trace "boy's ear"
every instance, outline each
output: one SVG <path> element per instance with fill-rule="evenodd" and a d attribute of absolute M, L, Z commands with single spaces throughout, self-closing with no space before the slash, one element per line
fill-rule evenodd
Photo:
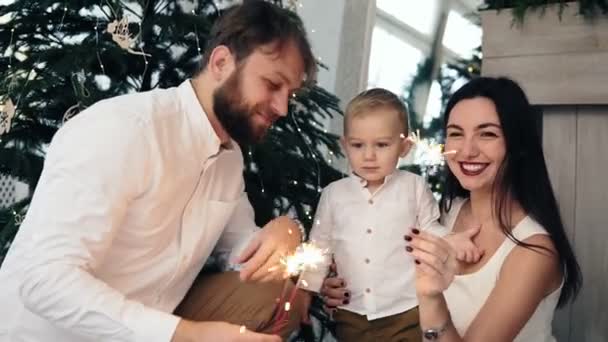
<path fill-rule="evenodd" d="M 403 158 L 407 156 L 407 155 L 410 151 L 413 145 L 413 142 L 409 139 L 407 137 L 405 138 L 400 138 L 402 139 L 401 144 L 401 150 L 400 157 Z"/>

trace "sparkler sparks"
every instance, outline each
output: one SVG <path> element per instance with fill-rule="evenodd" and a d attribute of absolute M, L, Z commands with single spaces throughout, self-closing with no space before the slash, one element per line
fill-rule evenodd
<path fill-rule="evenodd" d="M 302 274 L 310 270 L 314 270 L 327 262 L 328 251 L 320 248 L 311 243 L 302 243 L 296 249 L 294 253 L 285 257 L 280 260 L 281 264 L 285 267 L 285 274 L 287 278 L 281 295 L 278 299 L 279 307 L 282 305 L 283 310 L 277 310 L 273 322 L 273 327 L 272 331 L 276 333 L 283 326 L 287 323 L 289 314 L 291 307 L 291 303 L 295 298 L 299 283 L 306 287 L 308 286 L 307 282 L 302 278 Z M 297 280 L 290 293 L 287 297 L 288 284 L 292 281 L 288 278 L 298 276 Z"/>
<path fill-rule="evenodd" d="M 438 143 L 433 139 L 421 138 L 419 130 L 411 133 L 407 138 L 402 133 L 401 137 L 409 140 L 415 144 L 414 159 L 414 163 L 423 166 L 438 166 L 444 164 L 444 157 L 447 155 L 456 153 L 456 150 L 444 151 L 444 145 Z"/>
<path fill-rule="evenodd" d="M 285 266 L 285 272 L 287 276 L 296 276 L 305 271 L 316 269 L 321 264 L 325 262 L 327 252 L 311 243 L 303 243 L 297 247 L 294 253 L 281 259 L 281 264 Z"/>

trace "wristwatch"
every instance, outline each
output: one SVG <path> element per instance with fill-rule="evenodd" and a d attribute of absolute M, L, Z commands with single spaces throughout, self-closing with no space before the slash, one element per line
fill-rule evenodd
<path fill-rule="evenodd" d="M 448 320 L 448 321 L 438 328 L 431 328 L 423 329 L 422 332 L 423 337 L 423 341 L 438 341 L 440 337 L 444 334 L 447 329 L 450 322 L 450 320 Z"/>

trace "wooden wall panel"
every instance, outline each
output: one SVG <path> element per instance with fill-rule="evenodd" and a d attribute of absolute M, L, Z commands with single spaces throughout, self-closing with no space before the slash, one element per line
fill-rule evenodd
<path fill-rule="evenodd" d="M 513 25 L 511 10 L 493 11 L 482 11 L 481 16 L 483 27 L 483 48 L 484 58 L 515 56 L 541 55 L 604 52 L 608 51 L 608 20 L 600 20 L 590 21 L 578 14 L 578 5 L 572 4 L 565 9 L 560 21 L 557 5 L 549 6 L 542 17 L 538 12 L 527 12 L 522 25 Z"/>
<path fill-rule="evenodd" d="M 608 104 L 608 88 L 606 84 L 608 77 L 608 51 L 604 52 L 593 52 L 581 54 L 543 55 L 486 58 L 484 54 L 482 69 L 483 76 L 507 76 L 517 81 L 525 90 L 531 103 L 539 105 L 598 104 Z"/>
<path fill-rule="evenodd" d="M 583 289 L 578 299 L 573 306 L 570 341 L 575 342 L 603 342 L 608 341 L 608 181 L 606 177 L 608 170 L 608 106 L 582 106 L 578 108 L 577 123 L 576 180 L 575 237 L 575 250 L 578 256 L 585 279 Z"/>
<path fill-rule="evenodd" d="M 576 189 L 576 167 L 577 119 L 575 106 L 549 106 L 543 108 L 543 148 L 552 185 L 555 192 L 569 239 L 574 245 L 575 211 L 576 199 L 575 195 Z M 554 333 L 558 341 L 568 342 L 571 328 L 571 304 L 557 311 L 553 323 Z"/>

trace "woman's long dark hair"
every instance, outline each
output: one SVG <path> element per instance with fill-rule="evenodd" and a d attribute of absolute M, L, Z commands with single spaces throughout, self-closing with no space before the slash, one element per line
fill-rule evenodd
<path fill-rule="evenodd" d="M 513 225 L 511 221 L 511 199 L 516 200 L 523 208 L 527 214 L 546 229 L 557 251 L 560 264 L 564 272 L 564 283 L 558 305 L 560 307 L 576 296 L 582 284 L 580 268 L 566 234 L 557 203 L 549 178 L 542 148 L 541 136 L 536 113 L 520 86 L 512 80 L 504 78 L 479 77 L 469 82 L 453 94 L 448 102 L 445 112 L 445 127 L 448 122 L 450 113 L 455 105 L 462 100 L 481 97 L 491 100 L 495 105 L 502 128 L 506 146 L 506 156 L 497 174 L 493 194 L 495 204 L 494 211 L 498 216 L 501 228 L 506 235 L 517 244 L 529 248 L 541 247 L 518 241 L 511 232 Z M 468 198 L 471 194 L 463 188 L 449 168 L 447 168 L 441 206 L 442 210 L 449 211 L 454 197 Z"/>

